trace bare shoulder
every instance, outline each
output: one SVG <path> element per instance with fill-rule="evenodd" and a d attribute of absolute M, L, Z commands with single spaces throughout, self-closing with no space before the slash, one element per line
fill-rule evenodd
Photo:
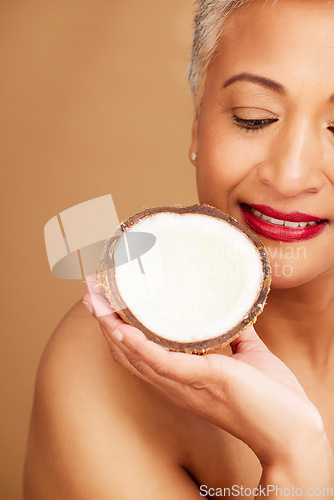
<path fill-rule="evenodd" d="M 25 468 L 25 498 L 34 500 L 59 498 L 76 499 L 113 499 L 152 498 L 161 499 L 178 498 L 187 499 L 200 498 L 197 486 L 182 466 L 185 459 L 187 434 L 185 429 L 191 416 L 173 404 L 156 389 L 115 363 L 97 322 L 86 310 L 80 300 L 65 316 L 54 332 L 42 357 L 37 376 Z"/>

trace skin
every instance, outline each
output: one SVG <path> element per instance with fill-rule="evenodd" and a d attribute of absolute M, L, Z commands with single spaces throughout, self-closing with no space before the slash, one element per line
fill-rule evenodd
<path fill-rule="evenodd" d="M 334 344 L 333 330 L 334 310 L 334 253 L 327 251 L 334 243 L 334 136 L 333 132 L 334 106 L 326 101 L 333 95 L 334 69 L 332 64 L 334 36 L 331 27 L 334 7 L 326 2 L 283 1 L 264 7 L 260 16 L 257 2 L 239 10 L 238 15 L 230 17 L 230 28 L 221 38 L 221 51 L 209 68 L 199 119 L 194 124 L 191 151 L 197 151 L 196 170 L 200 202 L 213 205 L 243 222 L 239 202 L 265 204 L 282 211 L 291 212 L 296 210 L 329 219 L 327 229 L 316 238 L 298 243 L 279 242 L 260 236 L 268 251 L 273 271 L 272 288 L 264 314 L 258 319 L 257 330 L 270 351 L 275 352 L 308 387 L 315 386 L 311 396 L 318 402 L 319 383 L 333 382 Z M 271 79 L 287 88 L 285 96 L 258 84 L 242 81 L 222 89 L 222 84 L 232 76 L 243 72 L 260 75 Z M 278 119 L 273 124 L 256 131 L 239 128 L 233 120 L 233 114 L 246 119 Z M 286 264 L 294 270 L 290 276 L 283 273 Z"/>
<path fill-rule="evenodd" d="M 190 151 L 198 152 L 195 163 L 200 202 L 213 205 L 243 222 L 239 202 L 262 203 L 287 212 L 297 210 L 330 219 L 325 231 L 314 239 L 296 244 L 282 243 L 261 237 L 268 250 L 274 272 L 272 288 L 264 311 L 253 328 L 246 330 L 227 348 L 216 354 L 201 357 L 169 352 L 147 340 L 140 331 L 122 322 L 102 297 L 94 292 L 94 278 L 90 277 L 85 301 L 93 308 L 93 317 L 83 312 L 83 304 L 76 305 L 57 328 L 42 359 L 38 374 L 25 471 L 25 498 L 130 498 L 185 499 L 200 498 L 198 484 L 222 487 L 237 484 L 252 487 L 269 484 L 291 487 L 334 487 L 334 441 L 332 388 L 334 383 L 333 290 L 334 256 L 328 249 L 334 245 L 334 135 L 331 127 L 334 122 L 334 106 L 326 101 L 334 93 L 333 34 L 334 10 L 326 1 L 281 0 L 275 4 L 256 1 L 235 11 L 220 41 L 220 50 L 209 68 L 199 115 L 194 124 Z M 233 75 L 246 72 L 270 78 L 286 88 L 286 96 L 252 82 L 239 82 L 224 88 L 223 83 Z M 233 114 L 245 119 L 276 119 L 273 123 L 255 132 L 237 126 Z M 306 251 L 306 259 L 285 255 L 290 246 L 302 246 Z M 287 262 L 294 271 L 286 275 L 281 271 Z M 283 246 L 283 253 L 274 252 Z"/>

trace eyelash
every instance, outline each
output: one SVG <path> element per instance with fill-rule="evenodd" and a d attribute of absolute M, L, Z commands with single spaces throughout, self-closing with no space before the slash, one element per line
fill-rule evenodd
<path fill-rule="evenodd" d="M 233 119 L 234 119 L 236 125 L 240 128 L 244 129 L 246 133 L 247 132 L 250 131 L 255 132 L 274 123 L 278 121 L 278 119 L 243 119 L 235 115 L 233 115 Z M 328 130 L 334 134 L 334 125 L 333 127 L 332 125 L 328 127 Z"/>
<path fill-rule="evenodd" d="M 259 130 L 272 124 L 273 123 L 278 121 L 278 119 L 243 119 L 235 115 L 233 115 L 233 119 L 234 119 L 236 125 L 240 128 L 245 129 L 246 132 L 251 131 L 255 132 Z"/>

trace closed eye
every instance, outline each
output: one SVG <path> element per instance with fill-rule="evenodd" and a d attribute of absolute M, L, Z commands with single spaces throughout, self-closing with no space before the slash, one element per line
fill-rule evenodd
<path fill-rule="evenodd" d="M 279 120 L 277 118 L 273 119 L 244 119 L 239 117 L 233 114 L 233 118 L 237 126 L 244 129 L 249 130 L 256 131 L 263 128 L 268 126 Z"/>

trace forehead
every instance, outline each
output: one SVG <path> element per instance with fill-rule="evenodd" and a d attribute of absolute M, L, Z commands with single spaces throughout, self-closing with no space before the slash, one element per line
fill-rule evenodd
<path fill-rule="evenodd" d="M 217 55 L 211 64 L 208 71 L 208 80 L 215 78 L 220 75 L 226 77 L 243 72 L 258 73 L 283 83 L 286 79 L 290 85 L 300 86 L 304 84 L 322 86 L 324 91 L 333 94 L 334 88 L 334 3 L 327 0 L 279 0 L 275 1 L 255 0 L 236 9 L 230 16 L 220 37 Z"/>

